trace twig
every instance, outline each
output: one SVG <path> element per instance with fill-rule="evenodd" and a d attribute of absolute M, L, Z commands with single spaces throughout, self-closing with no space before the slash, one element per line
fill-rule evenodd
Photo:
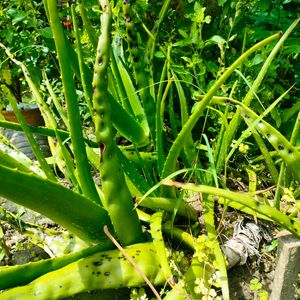
<path fill-rule="evenodd" d="M 147 277 L 137 264 L 134 261 L 130 255 L 128 255 L 124 249 L 110 233 L 106 225 L 105 225 L 103 229 L 104 232 L 108 237 L 115 245 L 132 265 L 143 278 L 144 280 L 153 292 L 158 300 L 162 300 L 159 294 L 155 288 Z"/>

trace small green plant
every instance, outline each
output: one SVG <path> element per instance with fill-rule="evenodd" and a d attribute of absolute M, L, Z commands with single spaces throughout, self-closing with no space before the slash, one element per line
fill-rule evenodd
<path fill-rule="evenodd" d="M 267 291 L 262 289 L 262 283 L 256 278 L 252 278 L 250 282 L 250 289 L 258 296 L 260 300 L 267 300 L 268 298 L 268 293 Z"/>

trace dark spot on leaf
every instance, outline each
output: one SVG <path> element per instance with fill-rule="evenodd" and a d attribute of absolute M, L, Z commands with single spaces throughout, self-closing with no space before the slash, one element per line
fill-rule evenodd
<path fill-rule="evenodd" d="M 271 134 L 270 133 L 266 133 L 266 136 L 268 139 L 271 138 Z"/>
<path fill-rule="evenodd" d="M 104 274 L 105 276 L 109 276 L 110 274 L 110 272 L 105 272 Z"/>
<path fill-rule="evenodd" d="M 125 21 L 126 23 L 130 23 L 131 19 L 132 18 L 128 15 L 125 15 Z"/>
<path fill-rule="evenodd" d="M 278 145 L 278 150 L 282 151 L 283 149 L 284 151 L 284 147 L 282 145 Z"/>
<path fill-rule="evenodd" d="M 228 102 L 227 100 L 226 105 L 231 106 L 236 106 L 236 105 L 229 101 Z"/>
<path fill-rule="evenodd" d="M 103 264 L 102 262 L 98 261 L 94 262 L 93 263 L 94 266 L 99 266 Z"/>

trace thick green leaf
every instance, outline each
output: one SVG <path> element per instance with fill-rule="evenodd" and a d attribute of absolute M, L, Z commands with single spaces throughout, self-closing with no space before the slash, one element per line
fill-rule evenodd
<path fill-rule="evenodd" d="M 109 225 L 110 221 L 107 213 L 103 208 L 84 197 L 68 189 L 57 183 L 33 175 L 8 168 L 0 165 L 0 179 L 1 183 L 0 196 L 8 199 L 16 203 L 36 211 L 48 217 L 62 226 L 69 230 L 82 239 L 89 242 L 99 242 L 107 239 L 102 230 L 104 225 Z"/>

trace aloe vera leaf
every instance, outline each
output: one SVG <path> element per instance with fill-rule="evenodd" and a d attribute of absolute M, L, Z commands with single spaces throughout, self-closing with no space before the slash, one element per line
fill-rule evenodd
<path fill-rule="evenodd" d="M 280 39 L 272 50 L 268 57 L 264 63 L 259 73 L 254 81 L 252 85 L 252 89 L 250 89 L 242 101 L 246 106 L 250 105 L 254 95 L 253 91 L 256 92 L 259 88 L 263 80 L 263 79 L 267 72 L 274 58 L 277 53 L 282 47 L 285 41 L 293 30 L 297 25 L 300 19 L 300 17 L 294 21 Z M 217 162 L 217 170 L 223 167 L 225 160 L 225 155 L 227 154 L 229 146 L 230 146 L 238 128 L 241 121 L 240 114 L 239 110 L 237 110 L 230 123 L 223 142 L 221 148 L 220 152 L 225 154 L 220 156 Z"/>
<path fill-rule="evenodd" d="M 59 17 L 57 9 L 57 4 L 55 0 L 47 0 L 47 6 L 50 19 L 50 24 L 54 39 L 57 52 L 61 75 L 64 89 L 64 93 L 67 106 L 67 110 L 70 127 L 70 134 L 73 146 L 73 150 L 78 177 L 80 186 L 84 195 L 97 203 L 101 203 L 91 175 L 87 158 L 84 142 L 81 124 L 80 115 L 75 86 L 72 72 L 70 68 L 70 62 L 67 44 L 66 44 L 62 26 Z"/>
<path fill-rule="evenodd" d="M 131 264 L 122 254 L 119 250 L 110 250 L 96 253 L 88 257 L 80 259 L 57 270 L 46 274 L 38 278 L 26 286 L 17 287 L 0 294 L 0 300 L 7 300 L 11 299 L 18 300 L 42 300 L 51 299 L 53 300 L 75 295 L 82 292 L 95 290 L 114 289 L 125 287 L 139 287 L 145 285 L 144 279 Z M 161 285 L 165 283 L 165 278 L 160 266 L 155 247 L 152 243 L 143 243 L 126 247 L 125 251 L 131 256 L 142 271 L 154 285 Z"/>
<path fill-rule="evenodd" d="M 46 86 L 48 92 L 58 113 L 66 127 L 69 128 L 69 124 L 66 113 L 65 112 L 58 99 L 55 94 L 49 81 L 46 74 L 45 70 L 42 70 L 42 74 L 43 80 Z"/>
<path fill-rule="evenodd" d="M 163 273 L 166 281 L 174 281 L 169 263 L 168 264 L 167 251 L 164 242 L 162 232 L 162 225 L 163 211 L 160 211 L 153 214 L 150 219 L 150 225 L 151 235 L 153 240 L 153 244 L 156 250 L 158 259 Z"/>
<path fill-rule="evenodd" d="M 123 136 L 134 143 L 141 144 L 147 144 L 149 136 L 149 129 L 147 124 L 145 124 L 146 118 L 144 115 L 144 120 L 143 122 L 141 115 L 135 116 L 134 111 L 131 106 L 134 96 L 129 98 L 132 100 L 129 102 L 126 92 L 118 67 L 117 67 L 114 55 L 112 51 L 110 51 L 113 58 L 112 63 L 114 74 L 116 77 L 116 81 L 113 82 L 114 86 L 117 82 L 117 87 L 121 94 L 121 101 L 124 107 L 117 101 L 109 92 L 109 97 L 111 102 L 112 110 L 112 119 L 114 126 L 122 136 Z M 138 112 L 143 114 L 141 105 L 138 109 Z M 125 82 L 126 86 L 128 86 L 128 82 Z M 124 73 L 123 76 L 127 76 Z M 139 106 L 135 106 L 136 108 Z"/>
<path fill-rule="evenodd" d="M 214 252 L 219 271 L 220 271 L 221 277 L 222 290 L 222 294 L 225 299 L 229 300 L 229 294 L 228 279 L 225 259 L 218 241 L 218 233 L 215 226 L 214 217 L 214 201 L 211 195 L 204 195 L 203 199 L 204 209 L 204 222 L 208 237 L 211 242 L 212 240 L 212 245 Z"/>
<path fill-rule="evenodd" d="M 120 103 L 121 101 L 122 105 L 128 113 L 134 116 L 135 115 L 130 103 L 129 99 L 128 99 L 124 84 L 122 80 L 119 68 L 116 59 L 114 51 L 111 49 L 110 53 L 111 61 L 111 66 L 113 78 L 111 78 L 111 80 L 113 79 L 113 84 L 117 90 L 120 98 Z"/>
<path fill-rule="evenodd" d="M 14 97 L 10 97 L 8 94 L 8 99 L 11 106 L 26 136 L 34 154 L 47 178 L 52 179 L 50 180 L 56 181 L 56 178 L 53 173 L 51 169 L 48 165 L 46 160 L 43 154 L 41 149 L 36 141 L 25 120 L 21 112 L 18 107 L 17 101 Z M 28 82 L 33 84 L 29 74 L 26 69 L 24 65 L 15 59 L 11 53 L 4 45 L 0 43 L 0 46 L 5 52 L 11 61 L 15 63 L 18 67 L 20 67 L 27 81 Z"/>
<path fill-rule="evenodd" d="M 110 36 L 112 15 L 111 14 L 111 8 L 108 0 L 99 1 L 103 10 L 101 17 L 101 33 L 98 44 L 97 53 L 94 69 L 94 79 L 93 83 L 94 87 L 93 103 L 95 112 L 94 118 L 96 139 L 99 144 L 100 152 L 100 168 L 99 168 L 103 194 L 104 194 L 103 205 L 107 209 L 116 233 L 121 243 L 126 245 L 141 241 L 143 240 L 142 228 L 140 224 L 136 211 L 133 210 L 133 202 L 124 178 L 123 170 L 120 166 L 120 162 L 118 156 L 118 149 L 115 142 L 111 119 L 111 105 L 107 88 L 107 70 L 109 62 L 111 38 Z"/>
<path fill-rule="evenodd" d="M 81 2 L 83 1 L 79 1 L 79 3 L 78 3 L 80 15 L 83 22 L 83 26 L 87 33 L 94 50 L 98 49 L 97 48 L 97 44 L 98 38 L 94 29 L 92 26 L 90 21 L 88 17 L 87 18 L 87 13 L 83 3 Z"/>
<path fill-rule="evenodd" d="M 23 72 L 27 74 L 25 74 L 25 78 L 35 98 L 37 104 L 43 116 L 46 125 L 50 128 L 56 130 L 58 126 L 56 121 L 49 107 L 41 95 L 37 87 L 31 78 L 32 78 L 31 74 L 28 71 L 25 65 L 19 62 L 20 66 L 22 66 Z M 56 138 L 59 144 L 61 151 L 60 155 L 56 158 L 56 162 L 60 167 L 61 171 L 65 174 L 64 170 L 64 166 L 66 166 L 70 178 L 71 178 L 73 185 L 77 187 L 77 190 L 81 190 L 78 186 L 78 181 L 74 174 L 74 168 L 72 159 L 70 155 L 62 141 L 58 133 L 56 131 Z M 51 88 L 44 71 L 44 77 L 46 80 L 46 85 L 48 86 L 48 90 L 52 91 L 54 98 L 55 96 L 53 91 Z M 61 160 L 63 155 L 64 160 L 65 161 Z M 53 141 L 51 141 L 51 142 L 53 146 Z"/>
<path fill-rule="evenodd" d="M 160 176 L 161 174 L 163 169 L 164 161 L 165 163 L 165 158 L 163 146 L 163 129 L 164 125 L 163 124 L 164 116 L 165 102 L 169 92 L 172 82 L 172 80 L 168 80 L 166 85 L 165 90 L 161 98 L 158 98 L 156 104 L 156 118 L 155 134 L 156 132 L 155 138 L 156 142 L 157 160 L 157 165 Z"/>
<path fill-rule="evenodd" d="M 264 159 L 266 166 L 266 167 L 269 171 L 272 177 L 274 182 L 277 183 L 279 175 L 278 172 L 277 168 L 267 147 L 265 143 L 261 137 L 257 132 L 255 129 L 252 134 L 264 158 Z"/>
<path fill-rule="evenodd" d="M 135 151 L 123 149 L 122 147 L 119 147 L 122 152 L 126 157 L 127 159 L 133 163 L 138 168 L 143 168 L 146 164 L 148 168 L 154 168 L 157 162 L 157 157 L 156 152 L 139 152 L 139 156 Z"/>
<path fill-rule="evenodd" d="M 137 170 L 133 163 L 126 157 L 122 151 L 118 148 L 117 153 L 121 164 L 125 174 L 127 175 L 130 180 L 137 188 L 141 193 L 146 193 L 150 188 L 151 187 L 149 183 L 145 179 Z"/>
<path fill-rule="evenodd" d="M 294 145 L 296 144 L 297 138 L 300 132 L 300 109 L 299 109 L 295 122 L 291 136 L 290 141 L 291 144 Z"/>
<path fill-rule="evenodd" d="M 226 268 L 226 262 L 218 241 L 218 233 L 215 225 L 214 214 L 214 201 L 211 195 L 204 195 L 203 197 L 204 219 L 204 223 L 209 240 L 212 242 L 212 245 L 217 264 L 220 271 L 221 276 L 222 294 L 225 299 L 229 300 L 229 295 L 228 278 Z M 216 186 L 218 189 L 218 180 L 216 171 L 214 158 L 212 152 L 207 136 L 204 133 L 203 135 L 208 151 L 208 157 L 209 159 L 212 179 L 213 179 Z"/>
<path fill-rule="evenodd" d="M 146 197 L 140 202 L 139 206 L 152 209 L 153 210 L 163 210 L 167 212 L 172 213 L 176 206 L 176 199 L 159 197 Z M 197 220 L 198 216 L 197 212 L 191 205 L 184 201 L 180 201 L 178 208 L 177 214 L 181 216 L 185 217 L 193 221 Z M 140 199 L 141 198 L 138 198 L 138 203 Z"/>
<path fill-rule="evenodd" d="M 277 186 L 274 198 L 275 206 L 278 209 L 280 209 L 280 204 L 281 196 L 282 192 L 281 191 L 284 181 L 286 168 L 284 163 L 282 162 L 281 164 L 279 177 L 278 179 Z M 293 147 L 296 143 L 296 140 L 300 130 L 300 121 L 299 123 L 300 117 L 300 109 L 296 118 L 293 130 L 291 135 L 290 142 Z"/>
<path fill-rule="evenodd" d="M 150 77 L 148 72 L 145 67 L 144 62 L 141 51 L 139 51 L 138 40 L 138 35 L 134 18 L 135 17 L 131 9 L 131 5 L 129 0 L 124 0 L 126 1 L 122 1 L 122 5 L 124 17 L 127 36 L 128 47 L 131 58 L 134 73 L 141 101 L 142 101 L 145 112 L 146 117 L 152 137 L 154 138 L 155 134 L 155 103 L 149 91 L 149 79 Z"/>
<path fill-rule="evenodd" d="M 149 84 L 150 94 L 154 100 L 156 96 L 155 91 L 155 87 L 153 78 L 153 59 L 155 51 L 156 41 L 160 26 L 164 19 L 168 11 L 169 5 L 170 7 L 171 0 L 166 0 L 161 8 L 160 13 L 159 11 L 158 17 L 155 21 L 154 25 L 149 36 L 145 49 L 144 54 L 144 58 L 145 66 L 147 69 L 149 73 Z"/>
<path fill-rule="evenodd" d="M 137 92 L 127 71 L 121 59 L 119 59 L 117 64 L 122 81 L 122 83 L 124 86 L 126 93 L 128 99 L 133 112 L 137 120 L 141 125 L 144 130 L 146 135 L 149 136 L 149 132 L 150 132 L 145 112 L 142 106 Z"/>
<path fill-rule="evenodd" d="M 31 160 L 23 153 L 19 150 L 8 140 L 0 133 L 0 164 L 4 165 L 11 168 L 15 168 L 21 171 L 26 172 L 32 173 L 32 172 L 41 177 L 46 178 L 46 177 L 43 171 Z"/>
<path fill-rule="evenodd" d="M 118 147 L 117 149 L 117 155 L 123 170 L 127 177 L 134 186 L 139 192 L 140 193 L 145 193 L 149 190 L 151 186 L 149 184 L 145 179 L 138 171 L 135 165 L 131 160 L 129 156 L 129 159 Z M 87 151 L 89 160 L 92 165 L 93 166 L 97 169 L 99 169 L 100 165 L 100 154 L 96 153 L 92 148 L 87 147 Z M 135 195 L 134 193 L 133 196 Z"/>
<path fill-rule="evenodd" d="M 109 100 L 111 105 L 111 109 L 112 111 L 111 115 L 114 127 L 116 128 L 121 135 L 130 141 L 137 144 L 142 144 L 146 142 L 148 138 L 140 124 L 116 101 L 110 93 L 108 93 Z"/>
<path fill-rule="evenodd" d="M 64 187 L 59 184 L 33 175 L 8 168 L 0 165 L 0 174 L 1 184 L 0 195 L 16 203 L 36 211 L 48 217 L 75 234 L 84 241 L 93 242 L 100 242 L 107 239 L 102 232 L 102 227 L 106 224 L 110 224 L 107 212 L 102 208 L 88 199 Z"/>
<path fill-rule="evenodd" d="M 255 197 L 251 197 L 249 194 L 231 191 L 213 187 L 202 185 L 197 185 L 190 183 L 185 184 L 168 180 L 164 180 L 163 183 L 164 184 L 181 188 L 185 190 L 193 190 L 191 191 L 212 195 L 216 196 L 214 198 L 216 201 L 220 197 L 239 203 L 255 211 L 272 219 L 272 221 L 285 228 L 298 237 L 300 237 L 300 222 L 292 218 L 290 218 L 286 215 L 282 213 L 275 208 L 267 204 L 257 200 Z"/>
<path fill-rule="evenodd" d="M 56 137 L 56 134 L 58 134 L 62 140 L 66 140 L 70 138 L 70 133 L 64 130 L 60 129 L 55 129 L 57 130 L 52 129 L 42 126 L 29 126 L 31 132 L 52 137 Z M 21 125 L 13 122 L 6 121 L 0 120 L 0 127 L 11 129 L 18 131 L 22 131 L 22 129 Z M 86 139 L 84 139 L 85 143 L 91 147 L 95 148 L 98 147 L 98 144 L 90 140 Z"/>
<path fill-rule="evenodd" d="M 265 220 L 273 222 L 271 221 L 273 220 L 269 217 L 265 215 L 258 213 L 254 210 L 240 203 L 230 200 L 225 199 L 221 197 L 217 199 L 219 203 L 225 206 L 229 206 L 234 209 L 237 210 L 238 210 L 246 214 L 252 215 L 255 219 L 256 218 Z"/>
<path fill-rule="evenodd" d="M 110 250 L 114 248 L 114 246 L 110 241 L 98 245 L 87 248 L 77 252 L 58 257 L 47 259 L 42 260 L 21 265 L 9 266 L 4 266 L 0 267 L 0 289 L 6 289 L 18 286 L 27 284 L 37 278 L 49 272 L 56 270 L 76 261 L 80 259 L 91 255 L 100 251 Z"/>
<path fill-rule="evenodd" d="M 169 64 L 168 59 L 166 59 L 162 70 L 160 78 L 158 91 L 156 99 L 156 105 L 155 128 L 155 140 L 157 156 L 157 168 L 160 176 L 162 171 L 165 159 L 164 148 L 163 136 L 163 132 L 164 110 L 161 108 L 165 106 L 163 103 L 169 93 L 171 86 L 172 81 L 170 79 L 168 80 L 165 88 L 165 92 L 163 94 L 163 88 L 165 84 L 165 79 L 167 75 L 167 71 Z"/>
<path fill-rule="evenodd" d="M 258 124 L 252 123 L 242 134 L 236 142 L 232 147 L 231 151 L 230 151 L 225 160 L 225 165 L 227 165 L 227 163 L 233 154 L 239 146 L 243 141 L 245 139 L 252 133 L 262 153 L 267 166 L 270 173 L 275 182 L 277 181 L 278 177 L 278 172 L 271 155 L 265 144 L 261 138 L 257 133 L 255 130 L 255 126 Z M 291 89 L 289 89 L 271 104 L 263 113 L 260 117 L 260 119 L 261 119 L 269 113 L 279 102 L 288 92 Z M 212 102 L 222 104 L 230 103 L 231 98 L 227 97 L 212 97 Z M 227 130 L 224 134 L 226 135 Z M 228 127 L 227 125 L 227 129 L 228 131 Z"/>
<path fill-rule="evenodd" d="M 58 130 L 49 129 L 49 128 L 42 126 L 30 126 L 29 124 L 30 131 L 33 133 L 35 133 L 51 137 L 55 137 L 56 136 L 56 132 L 58 132 L 58 133 L 62 139 L 68 139 L 69 137 L 69 133 L 66 131 L 58 129 Z M 13 122 L 8 121 L 0 120 L 0 127 L 6 128 L 18 131 L 22 131 L 22 128 L 20 124 Z M 96 146 L 96 144 L 92 142 L 91 146 Z M 87 141 L 89 144 L 88 140 Z"/>
<path fill-rule="evenodd" d="M 189 116 L 187 103 L 185 94 L 182 85 L 175 72 L 171 69 L 172 76 L 174 79 L 175 84 L 177 91 L 179 99 L 180 106 L 181 120 L 182 127 L 183 127 Z M 194 157 L 193 154 L 195 149 L 194 144 L 194 143 L 191 133 L 186 139 L 184 147 L 184 150 L 186 155 L 189 159 L 189 161 L 192 161 Z"/>
<path fill-rule="evenodd" d="M 282 123 L 285 123 L 292 118 L 295 114 L 299 113 L 300 109 L 300 98 L 298 97 L 297 99 L 297 97 L 295 98 L 297 102 L 291 107 L 287 109 L 284 110 L 281 115 L 282 121 Z"/>
<path fill-rule="evenodd" d="M 171 147 L 165 163 L 163 173 L 163 177 L 165 177 L 173 172 L 175 168 L 179 154 L 181 150 L 185 143 L 186 138 L 191 132 L 200 117 L 201 117 L 209 102 L 221 85 L 234 71 L 248 56 L 270 42 L 279 37 L 281 33 L 276 34 L 271 36 L 258 43 L 252 47 L 248 50 L 242 55 L 228 68 L 214 84 L 207 93 L 202 100 L 196 107 L 194 111 L 185 124 L 176 138 Z"/>
<path fill-rule="evenodd" d="M 45 176 L 43 172 L 37 168 L 37 170 L 33 169 L 30 169 L 35 166 L 32 162 L 26 155 L 19 151 L 19 152 L 13 149 L 12 149 L 1 142 L 0 147 L 0 164 L 6 166 L 10 168 L 14 168 L 24 172 L 28 172 L 30 173 L 34 172 L 38 175 L 43 177 Z"/>
<path fill-rule="evenodd" d="M 66 175 L 68 173 L 64 171 L 65 166 L 69 175 L 64 177 L 70 177 L 72 181 L 72 184 L 76 187 L 77 191 L 80 191 L 80 186 L 79 188 L 78 180 L 75 175 L 75 172 L 72 158 L 65 146 L 56 130 L 57 130 L 58 126 L 56 121 L 48 105 L 44 100 L 40 93 L 38 88 L 32 80 L 32 77 L 27 70 L 26 66 L 21 63 L 19 64 L 29 73 L 25 78 L 35 98 L 37 104 L 43 116 L 45 123 L 47 127 L 55 130 L 56 136 L 59 146 L 61 150 L 55 158 L 57 164 L 62 172 Z M 46 81 L 46 85 L 51 94 L 56 98 L 54 93 L 46 76 L 45 71 L 43 76 Z M 54 144 L 50 139 L 49 143 L 51 151 L 53 150 Z M 67 121 L 65 124 L 69 125 Z M 58 100 L 56 104 L 58 105 Z"/>
<path fill-rule="evenodd" d="M 186 246 L 191 250 L 195 250 L 196 246 L 195 242 L 196 240 L 192 235 L 185 231 L 173 225 L 172 221 L 168 221 L 162 224 L 162 231 L 166 233 L 171 238 L 177 240 L 180 244 L 184 244 Z M 143 211 L 138 209 L 136 209 L 138 213 L 140 220 L 148 224 L 150 223 L 150 220 L 151 216 Z"/>
<path fill-rule="evenodd" d="M 224 142 L 227 142 L 225 141 L 224 141 L 228 127 L 228 122 L 227 122 L 229 110 L 229 106 L 227 106 L 225 107 L 224 118 L 222 116 L 222 123 L 221 128 L 217 136 L 216 145 L 215 143 L 214 152 L 214 158 L 216 162 L 216 167 L 219 163 L 219 158 L 220 156 L 224 156 L 225 154 L 220 152 Z M 229 97 L 232 98 L 239 82 L 238 80 L 235 80 L 230 92 Z M 219 170 L 217 166 L 217 174 Z M 227 178 L 224 178 L 224 182 L 226 179 Z M 214 99 L 212 98 L 217 97 L 215 96 L 211 98 Z M 243 43 L 243 47 L 244 49 L 244 45 Z M 226 171 L 226 167 L 225 165 L 225 169 Z M 198 98 L 196 97 L 195 97 L 196 99 Z"/>
<path fill-rule="evenodd" d="M 73 26 L 74 34 L 76 42 L 76 46 L 78 61 L 80 73 L 81 82 L 87 106 L 89 110 L 91 116 L 93 115 L 92 98 L 91 89 L 88 89 L 88 85 L 87 78 L 84 73 L 85 72 L 83 55 L 82 50 L 80 37 L 77 18 L 75 11 L 75 7 L 73 3 L 71 6 L 71 10 Z M 83 8 L 79 10 L 84 14 L 85 12 L 84 8 L 82 7 Z M 79 3 L 79 7 L 83 6 Z"/>
<path fill-rule="evenodd" d="M 243 104 L 237 101 L 229 100 L 233 103 L 240 106 L 241 113 L 245 120 L 247 124 L 251 126 L 252 123 L 257 123 L 256 128 L 258 132 L 268 139 L 268 140 L 275 149 L 279 155 L 283 160 L 287 166 L 293 173 L 296 179 L 300 182 L 300 176 L 299 172 L 300 164 L 300 151 L 295 147 L 278 131 L 272 126 L 268 123 L 263 120 L 256 121 L 261 118 L 250 109 Z"/>

